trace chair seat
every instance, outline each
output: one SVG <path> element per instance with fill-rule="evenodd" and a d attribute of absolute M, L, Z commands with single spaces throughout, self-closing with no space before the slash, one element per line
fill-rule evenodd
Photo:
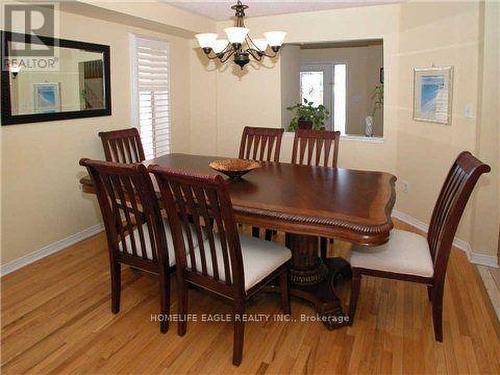
<path fill-rule="evenodd" d="M 244 235 L 240 235 L 240 241 L 242 254 L 245 283 L 245 290 L 247 291 L 261 281 L 286 262 L 291 259 L 291 251 L 287 248 L 270 241 L 266 241 L 250 237 Z M 219 271 L 219 279 L 225 282 L 224 265 L 220 239 L 218 235 L 214 235 L 217 261 L 217 267 Z M 204 240 L 204 245 L 207 267 L 207 274 L 213 278 L 212 259 L 208 240 Z M 200 249 L 196 247 L 195 252 L 196 270 L 202 270 L 201 264 Z M 191 259 L 187 254 L 187 268 L 191 268 Z"/>
<path fill-rule="evenodd" d="M 169 261 L 169 267 L 176 265 L 175 258 L 175 251 L 174 247 L 173 238 L 171 234 L 169 223 L 167 219 L 163 219 L 167 242 Z M 146 250 L 146 255 L 147 259 L 152 260 L 152 247 L 148 229 L 147 224 L 144 224 L 143 227 L 144 238 Z M 133 232 L 135 245 L 136 243 L 137 254 L 142 257 L 141 247 L 140 242 L 139 232 L 136 227 Z M 125 240 L 127 249 L 127 253 L 132 254 L 131 237 L 132 236 L 128 235 Z M 194 228 L 191 227 L 193 241 L 195 242 L 195 246 L 198 245 Z M 121 240 L 118 245 L 120 251 L 123 252 Z M 187 237 L 183 230 L 184 237 L 185 243 L 187 241 Z"/>
<path fill-rule="evenodd" d="M 391 231 L 388 243 L 375 247 L 353 246 L 353 248 L 350 262 L 352 267 L 403 274 L 420 276 L 425 277 L 432 277 L 434 272 L 433 264 L 428 243 L 426 238 L 420 235 L 410 232 L 395 229 Z"/>

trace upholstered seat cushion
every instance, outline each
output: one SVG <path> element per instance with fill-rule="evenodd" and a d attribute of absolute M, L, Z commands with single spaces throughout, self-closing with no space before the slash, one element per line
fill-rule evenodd
<path fill-rule="evenodd" d="M 248 290 L 261 281 L 291 258 L 291 251 L 285 247 L 270 241 L 266 241 L 251 237 L 241 235 L 240 240 L 244 272 L 245 284 L 245 290 Z M 217 266 L 219 273 L 219 279 L 225 281 L 224 263 L 219 236 L 215 234 L 215 243 L 217 262 Z M 213 277 L 212 259 L 208 240 L 204 240 L 204 245 L 207 267 L 207 274 Z M 202 271 L 200 252 L 200 248 L 195 249 L 196 268 L 198 272 Z M 191 259 L 187 255 L 187 267 L 191 269 Z"/>
<path fill-rule="evenodd" d="M 413 233 L 396 229 L 391 231 L 390 238 L 386 244 L 376 247 L 353 246 L 353 249 L 350 263 L 352 267 L 383 271 L 401 274 L 416 275 L 426 277 L 432 277 L 434 272 L 432 259 L 426 237 Z"/>
<path fill-rule="evenodd" d="M 175 259 L 175 252 L 174 247 L 173 238 L 171 234 L 169 223 L 167 219 L 164 219 L 164 227 L 166 234 L 167 243 L 169 260 L 169 266 L 172 266 L 176 264 Z M 143 226 L 144 239 L 146 250 L 146 256 L 149 260 L 153 260 L 152 253 L 152 248 L 148 229 L 146 223 Z M 136 243 L 137 254 L 142 257 L 139 232 L 137 228 L 133 232 L 135 245 Z M 132 254 L 131 240 L 131 236 L 127 236 L 125 240 L 126 243 L 127 253 Z M 192 227 L 192 236 L 195 246 L 199 245 L 198 244 L 194 227 Z M 123 251 L 122 247 L 122 242 L 120 241 L 118 246 L 120 251 Z M 184 234 L 184 238 L 187 248 L 187 237 L 185 232 Z"/>

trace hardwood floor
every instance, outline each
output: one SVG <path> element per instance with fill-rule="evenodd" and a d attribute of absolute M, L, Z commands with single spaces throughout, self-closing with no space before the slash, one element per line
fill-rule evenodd
<path fill-rule="evenodd" d="M 190 311 L 197 314 L 198 322 L 189 322 L 186 337 L 176 336 L 176 324 L 172 323 L 168 334 L 160 335 L 157 323 L 150 320 L 159 310 L 158 280 L 151 276 L 134 274 L 129 268 L 123 271 L 122 311 L 117 315 L 111 314 L 107 251 L 104 235 L 100 234 L 6 276 L 1 279 L 1 369 L 3 373 L 121 373 L 383 373 L 500 373 L 500 330 L 498 321 L 477 271 L 459 250 L 452 252 L 445 291 L 444 310 L 444 343 L 434 342 L 430 305 L 425 287 L 409 283 L 364 277 L 354 326 L 328 332 L 321 323 L 300 321 L 302 317 L 314 317 L 312 308 L 300 300 L 292 299 L 292 313 L 295 321 L 273 321 L 247 322 L 243 361 L 239 369 L 231 365 L 233 326 L 228 322 L 201 322 L 202 314 L 225 314 L 231 311 L 230 305 L 215 297 L 191 290 Z M 249 308 L 248 314 L 267 314 L 279 316 L 279 295 L 263 294 Z M 335 252 L 349 251 L 347 245 L 336 241 Z M 346 304 L 348 292 L 347 285 L 342 292 Z M 175 296 L 171 311 L 176 312 Z M 405 229 L 412 229 L 399 223 Z"/>

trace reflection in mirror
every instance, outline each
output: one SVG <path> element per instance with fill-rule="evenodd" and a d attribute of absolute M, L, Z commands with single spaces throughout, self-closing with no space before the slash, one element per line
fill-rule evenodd
<path fill-rule="evenodd" d="M 93 110 L 106 109 L 105 97 L 104 64 L 104 53 L 70 48 L 54 47 L 59 60 L 56 69 L 32 69 L 28 66 L 21 65 L 11 74 L 10 81 L 11 109 L 12 115 L 21 115 Z M 18 41 L 14 49 L 19 49 Z M 9 51 L 13 43 L 9 42 Z"/>
<path fill-rule="evenodd" d="M 329 115 L 321 128 L 340 131 L 342 135 L 383 137 L 383 40 L 369 40 L 365 41 L 335 42 L 299 44 L 286 44 L 281 52 L 281 90 L 283 127 L 287 129 L 294 128 L 294 117 L 297 117 L 297 112 L 292 112 L 288 108 L 297 104 L 306 102 L 314 107 L 324 106 Z M 305 121 L 298 121 L 298 127 L 305 127 L 312 126 L 320 128 L 318 124 Z"/>

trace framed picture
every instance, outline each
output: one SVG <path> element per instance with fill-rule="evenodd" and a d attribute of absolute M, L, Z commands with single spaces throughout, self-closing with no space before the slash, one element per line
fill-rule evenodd
<path fill-rule="evenodd" d="M 35 113 L 56 113 L 61 111 L 61 101 L 60 94 L 59 83 L 34 83 L 34 109 Z"/>
<path fill-rule="evenodd" d="M 448 125 L 451 125 L 452 101 L 453 67 L 414 68 L 414 92 L 413 115 L 414 120 L 419 121 L 430 122 Z"/>

